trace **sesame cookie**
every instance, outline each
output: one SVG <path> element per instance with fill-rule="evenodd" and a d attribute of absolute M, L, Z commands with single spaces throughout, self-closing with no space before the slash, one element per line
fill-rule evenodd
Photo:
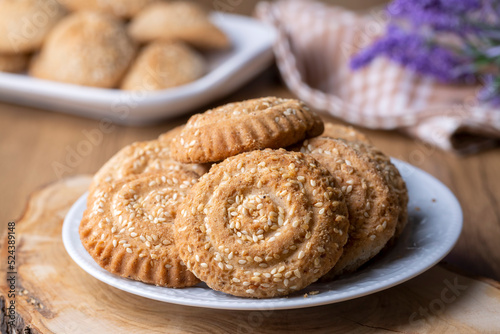
<path fill-rule="evenodd" d="M 23 71 L 26 69 L 28 61 L 28 56 L 23 54 L 17 55 L 8 55 L 0 54 L 0 72 L 5 72 L 18 73 Z"/>
<path fill-rule="evenodd" d="M 84 10 L 101 12 L 123 18 L 129 18 L 135 15 L 147 5 L 156 0 L 84 0 L 86 1 L 78 0 L 59 0 L 65 7 L 72 11 L 80 11 Z"/>
<path fill-rule="evenodd" d="M 227 49 L 230 45 L 230 41 L 224 33 L 211 22 L 206 11 L 196 3 L 185 1 L 176 1 L 174 2 L 156 2 L 146 7 L 134 18 L 129 26 L 129 34 L 137 41 L 142 43 L 156 40 L 173 41 L 183 41 L 198 48 L 205 49 Z"/>
<path fill-rule="evenodd" d="M 199 282 L 193 274 L 189 272 L 178 256 L 173 234 L 173 225 L 178 205 L 185 197 L 192 184 L 196 182 L 198 177 L 195 173 L 179 170 L 161 174 L 147 174 L 130 181 L 118 182 L 111 185 L 106 184 L 99 187 L 88 197 L 88 204 L 79 228 L 82 244 L 98 264 L 109 272 L 124 277 L 160 286 L 175 287 L 177 288 L 191 286 Z"/>
<path fill-rule="evenodd" d="M 172 140 L 171 146 L 173 158 L 183 162 L 193 162 L 197 163 L 216 162 L 243 152 L 267 148 L 278 148 L 285 147 L 307 138 L 317 136 L 323 132 L 323 123 L 319 117 L 300 101 L 293 99 L 285 99 L 273 97 L 267 97 L 227 104 L 191 117 L 180 135 Z"/>
<path fill-rule="evenodd" d="M 178 86 L 191 82 L 199 78 L 205 74 L 207 66 L 203 57 L 196 51 L 185 44 L 180 42 L 153 42 L 142 50 L 126 75 L 121 85 L 121 89 L 127 90 L 146 91 L 160 90 Z"/>
<path fill-rule="evenodd" d="M 301 153 L 267 149 L 243 154 L 229 158 L 214 167 L 195 184 L 179 209 L 175 224 L 175 238 L 181 259 L 194 274 L 213 289 L 237 296 L 259 298 L 283 296 L 306 287 L 331 269 L 341 255 L 343 246 L 347 240 L 348 223 L 347 211 L 340 189 L 336 187 L 334 179 L 326 169 L 318 166 L 315 159 Z"/>
<path fill-rule="evenodd" d="M 124 27 L 121 22 L 108 15 L 90 12 L 78 12 L 63 19 L 50 33 L 39 56 L 35 58 L 29 73 L 39 78 L 74 84 L 107 88 L 112 88 L 117 86 L 133 58 L 135 53 L 135 47 L 127 35 Z"/>
<path fill-rule="evenodd" d="M 335 138 L 343 139 L 347 141 L 360 141 L 369 144 L 372 142 L 362 133 L 356 130 L 350 126 L 346 126 L 329 122 L 324 123 L 324 133 L 320 136 Z"/>
<path fill-rule="evenodd" d="M 401 235 L 408 221 L 408 213 L 407 209 L 409 198 L 407 187 L 396 166 L 391 162 L 389 157 L 376 148 L 370 145 L 365 145 L 361 143 L 354 142 L 349 144 L 359 152 L 365 155 L 371 160 L 376 162 L 378 171 L 383 175 L 392 192 L 394 192 L 397 196 L 400 210 L 396 227 L 395 234 L 387 244 L 390 245 Z"/>
<path fill-rule="evenodd" d="M 305 141 L 300 149 L 301 152 L 309 154 L 325 167 L 335 176 L 337 184 L 341 187 L 349 213 L 350 228 L 348 241 L 344 248 L 343 255 L 331 271 L 325 276 L 327 280 L 340 274 L 354 271 L 377 254 L 394 235 L 398 221 L 400 210 L 397 194 L 392 188 L 382 171 L 387 166 L 379 164 L 379 160 L 371 157 L 380 154 L 373 147 L 359 142 L 354 143 L 327 137 L 319 137 Z"/>
<path fill-rule="evenodd" d="M 172 159 L 170 155 L 169 142 L 167 141 L 151 140 L 153 141 L 137 142 L 125 147 L 117 153 L 107 162 L 102 167 L 95 175 L 91 186 L 91 190 L 101 184 L 106 184 L 148 173 L 168 172 L 187 171 L 195 172 L 199 177 L 208 171 L 208 167 L 196 164 L 182 164 Z"/>
<path fill-rule="evenodd" d="M 38 50 L 42 45 L 47 35 L 66 13 L 66 10 L 61 6 L 57 0 L 2 0 L 0 3 L 0 53 L 11 54 L 29 53 Z"/>

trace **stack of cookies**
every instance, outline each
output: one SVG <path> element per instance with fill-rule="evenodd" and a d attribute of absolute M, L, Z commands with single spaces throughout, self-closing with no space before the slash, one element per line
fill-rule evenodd
<path fill-rule="evenodd" d="M 390 159 L 373 146 L 365 136 L 351 128 L 332 124 L 324 124 L 318 116 L 299 100 L 268 97 L 229 104 L 192 116 L 186 124 L 160 136 L 157 140 L 135 143 L 118 152 L 95 176 L 89 192 L 87 207 L 80 226 L 80 235 L 83 245 L 99 265 L 116 275 L 160 286 L 179 288 L 195 285 L 201 280 L 213 289 L 237 296 L 255 298 L 267 298 L 286 295 L 300 290 L 318 280 L 331 280 L 343 274 L 355 271 L 385 248 L 390 247 L 406 225 L 408 195 L 404 181 Z"/>
<path fill-rule="evenodd" d="M 231 45 L 228 37 L 211 22 L 207 11 L 190 1 L 116 0 L 94 0 L 90 1 L 70 0 L 1 0 L 0 5 L 0 71 L 18 73 L 26 71 L 34 77 L 78 85 L 129 90 L 147 91 L 160 90 L 178 86 L 194 81 L 207 73 L 207 64 L 203 52 L 228 49 Z"/>

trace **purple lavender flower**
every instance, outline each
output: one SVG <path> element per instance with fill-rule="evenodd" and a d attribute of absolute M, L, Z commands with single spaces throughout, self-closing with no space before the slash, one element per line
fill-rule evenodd
<path fill-rule="evenodd" d="M 384 56 L 399 64 L 419 73 L 426 75 L 430 75 L 442 82 L 450 82 L 462 79 L 466 73 L 461 73 L 462 78 L 456 76 L 453 69 L 463 64 L 466 61 L 448 49 L 436 44 L 430 43 L 422 36 L 404 30 L 394 25 L 390 25 L 387 30 L 387 34 L 377 41 L 371 46 L 363 50 L 352 59 L 350 64 L 352 69 L 358 69 L 365 66 L 378 56 Z"/>
<path fill-rule="evenodd" d="M 456 32 L 458 29 L 461 33 L 473 31 L 475 29 L 475 25 L 465 19 L 468 14 L 481 8 L 481 0 L 415 0 L 394 0 L 388 7 L 388 13 L 395 18 L 403 18 L 412 23 L 414 27 L 429 26 L 433 29 L 439 31 L 452 31 Z"/>

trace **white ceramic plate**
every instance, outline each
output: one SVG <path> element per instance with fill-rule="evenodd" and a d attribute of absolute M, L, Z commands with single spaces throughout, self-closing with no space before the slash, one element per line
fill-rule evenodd
<path fill-rule="evenodd" d="M 0 100 L 99 119 L 107 119 L 121 124 L 136 125 L 151 123 L 158 120 L 176 116 L 194 109 L 232 92 L 263 70 L 271 63 L 273 58 L 272 47 L 276 35 L 273 28 L 249 17 L 215 12 L 212 16 L 212 21 L 228 35 L 233 45 L 231 50 L 220 52 L 213 52 L 207 55 L 209 71 L 205 76 L 191 83 L 178 87 L 156 92 L 145 93 L 87 87 L 38 79 L 22 74 L 12 74 L 0 72 Z"/>
<path fill-rule="evenodd" d="M 182 289 L 173 289 L 155 286 L 119 277 L 111 274 L 97 265 L 84 248 L 79 239 L 78 228 L 86 203 L 86 193 L 72 206 L 65 219 L 62 232 L 63 240 L 67 252 L 82 269 L 99 280 L 121 290 L 151 299 L 177 304 L 220 309 L 245 310 L 271 310 L 301 308 L 334 303 L 366 295 L 395 286 L 414 277 L 435 265 L 452 249 L 460 234 L 462 227 L 462 212 L 458 201 L 447 187 L 430 175 L 404 162 L 393 160 L 406 181 L 410 196 L 409 211 L 409 222 L 403 234 L 392 249 L 372 260 L 369 265 L 355 273 L 329 283 L 315 283 L 303 290 L 286 298 L 262 299 L 249 299 L 236 297 L 212 290 L 202 283 L 194 287 Z M 320 291 L 318 295 L 310 295 L 307 299 L 302 296 L 309 291 Z"/>

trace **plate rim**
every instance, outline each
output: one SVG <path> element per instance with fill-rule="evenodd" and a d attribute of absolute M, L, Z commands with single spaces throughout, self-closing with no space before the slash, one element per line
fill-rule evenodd
<path fill-rule="evenodd" d="M 71 241 L 71 223 L 70 219 L 79 209 L 81 203 L 86 201 L 87 192 L 80 196 L 74 203 L 66 215 L 62 226 L 62 237 L 65 250 L 80 268 L 96 279 L 114 288 L 142 297 L 162 302 L 180 305 L 213 309 L 258 311 L 259 310 L 277 310 L 306 308 L 336 303 L 365 296 L 382 291 L 403 283 L 427 271 L 441 261 L 453 248 L 457 242 L 463 228 L 463 212 L 458 200 L 451 190 L 438 179 L 426 172 L 410 164 L 397 159 L 391 158 L 394 163 L 416 171 L 434 182 L 436 186 L 447 194 L 447 200 L 452 202 L 454 207 L 449 210 L 456 216 L 454 220 L 450 219 L 449 225 L 455 227 L 447 238 L 447 243 L 441 244 L 440 252 L 436 255 L 425 258 L 425 265 L 416 266 L 414 270 L 404 272 L 376 284 L 374 288 L 369 289 L 365 288 L 360 292 L 352 293 L 347 293 L 344 297 L 332 300 L 330 296 L 321 297 L 321 293 L 311 298 L 290 299 L 286 297 L 265 299 L 256 299 L 237 297 L 233 300 L 226 300 L 218 304 L 212 304 L 194 299 L 185 299 L 174 296 L 168 296 L 168 300 L 147 292 L 137 292 L 134 287 L 143 285 L 152 286 L 148 284 L 131 280 L 114 275 L 99 267 L 97 263 L 93 263 L 98 271 L 93 271 L 88 268 L 86 263 L 80 264 L 80 255 L 77 248 L 83 246 L 80 241 L 76 246 Z M 128 284 L 118 287 L 109 282 L 111 278 Z M 259 301 L 263 304 L 274 304 L 265 307 L 254 304 Z"/>

